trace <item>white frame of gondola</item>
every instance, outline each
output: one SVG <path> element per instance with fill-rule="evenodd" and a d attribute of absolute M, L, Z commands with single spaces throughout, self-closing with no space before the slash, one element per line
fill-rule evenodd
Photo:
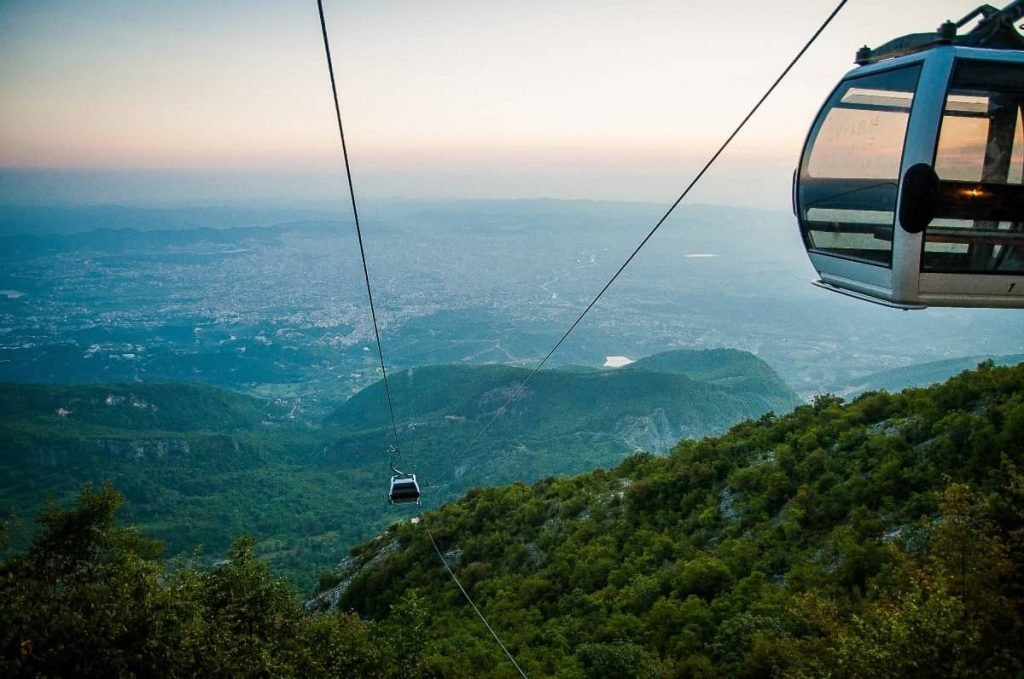
<path fill-rule="evenodd" d="M 903 177 L 909 168 L 921 162 L 934 167 L 938 138 L 949 84 L 957 60 L 977 60 L 992 63 L 1024 64 L 1024 51 L 948 46 L 939 46 L 924 51 L 855 68 L 843 76 L 817 113 L 802 150 L 801 163 L 807 154 L 819 121 L 834 92 L 850 80 L 920 63 L 921 70 L 909 116 L 900 169 L 900 187 L 894 211 L 893 240 L 890 266 L 851 259 L 808 248 L 808 255 L 819 276 L 813 283 L 820 287 L 849 296 L 900 309 L 921 309 L 931 305 L 942 306 L 1024 308 L 1024 282 L 1020 273 L 987 274 L 974 272 L 942 273 L 921 271 L 921 259 L 926 232 L 910 233 L 900 226 L 898 217 L 904 194 L 902 190 Z M 794 206 L 799 195 L 800 169 L 794 177 Z"/>

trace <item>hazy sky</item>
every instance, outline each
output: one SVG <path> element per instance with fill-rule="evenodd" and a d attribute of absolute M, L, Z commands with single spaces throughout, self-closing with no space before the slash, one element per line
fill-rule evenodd
<path fill-rule="evenodd" d="M 361 196 L 602 198 L 670 202 L 834 6 L 835 0 L 734 0 L 728 3 L 676 0 L 487 2 L 479 0 L 325 2 L 357 191 Z M 14 202 L 47 200 L 233 202 L 248 200 L 319 200 L 343 197 L 341 162 L 315 0 L 94 0 L 0 0 L 0 201 Z M 811 119 L 837 79 L 850 68 L 857 46 L 878 44 L 902 33 L 931 30 L 946 18 L 958 19 L 977 4 L 964 1 L 852 0 L 693 196 L 694 201 L 779 208 L 789 206 L 789 177 Z"/>

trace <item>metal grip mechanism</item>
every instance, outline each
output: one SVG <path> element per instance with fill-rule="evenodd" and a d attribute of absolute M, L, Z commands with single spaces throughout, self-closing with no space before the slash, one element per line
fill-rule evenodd
<path fill-rule="evenodd" d="M 1002 9 L 986 4 L 980 6 L 956 22 L 948 21 L 939 26 L 935 32 L 910 34 L 896 38 L 874 49 L 864 46 L 857 51 L 855 61 L 858 65 L 865 65 L 921 51 L 939 45 L 950 44 L 967 47 L 982 47 L 994 49 L 1024 50 L 1024 37 L 1013 27 L 1016 22 L 1024 17 L 1024 0 L 1015 0 Z M 980 16 L 981 20 L 973 29 L 962 35 L 958 35 L 958 30 Z"/>

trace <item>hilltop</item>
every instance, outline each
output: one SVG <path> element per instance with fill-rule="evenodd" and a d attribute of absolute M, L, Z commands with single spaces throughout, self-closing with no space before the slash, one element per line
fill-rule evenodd
<path fill-rule="evenodd" d="M 749 353 L 732 350 L 667 352 L 643 359 L 623 368 L 597 369 L 575 366 L 540 371 L 492 425 L 484 439 L 474 442 L 475 437 L 530 373 L 529 369 L 495 365 L 471 366 L 431 366 L 402 371 L 392 375 L 390 381 L 404 453 L 429 482 L 456 489 L 534 479 L 554 473 L 571 473 L 618 463 L 627 453 L 639 451 L 665 452 L 680 439 L 719 433 L 738 421 L 771 411 L 786 412 L 800 402 L 791 389 L 761 360 Z M 349 462 L 367 454 L 362 442 L 387 439 L 390 422 L 382 382 L 355 395 L 326 420 L 340 433 L 334 455 Z"/>

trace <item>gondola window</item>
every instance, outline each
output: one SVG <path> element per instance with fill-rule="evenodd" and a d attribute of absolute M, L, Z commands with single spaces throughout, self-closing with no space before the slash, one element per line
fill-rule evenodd
<path fill-rule="evenodd" d="M 1024 271 L 1024 224 L 1011 204 L 1020 201 L 1020 186 L 1024 177 L 1024 129 L 1022 123 L 1024 104 L 1024 66 L 993 65 L 965 60 L 957 64 L 946 99 L 935 160 L 935 169 L 943 184 L 945 214 L 940 214 L 927 229 L 922 264 L 923 271 L 985 273 L 1019 273 Z"/>
<path fill-rule="evenodd" d="M 807 247 L 815 251 L 887 266 L 891 264 L 892 236 L 902 152 L 920 66 L 911 66 L 846 81 L 835 91 L 826 106 L 827 114 L 819 118 L 809 137 L 810 153 L 805 154 L 799 177 L 799 204 L 803 211 L 801 222 Z"/>

